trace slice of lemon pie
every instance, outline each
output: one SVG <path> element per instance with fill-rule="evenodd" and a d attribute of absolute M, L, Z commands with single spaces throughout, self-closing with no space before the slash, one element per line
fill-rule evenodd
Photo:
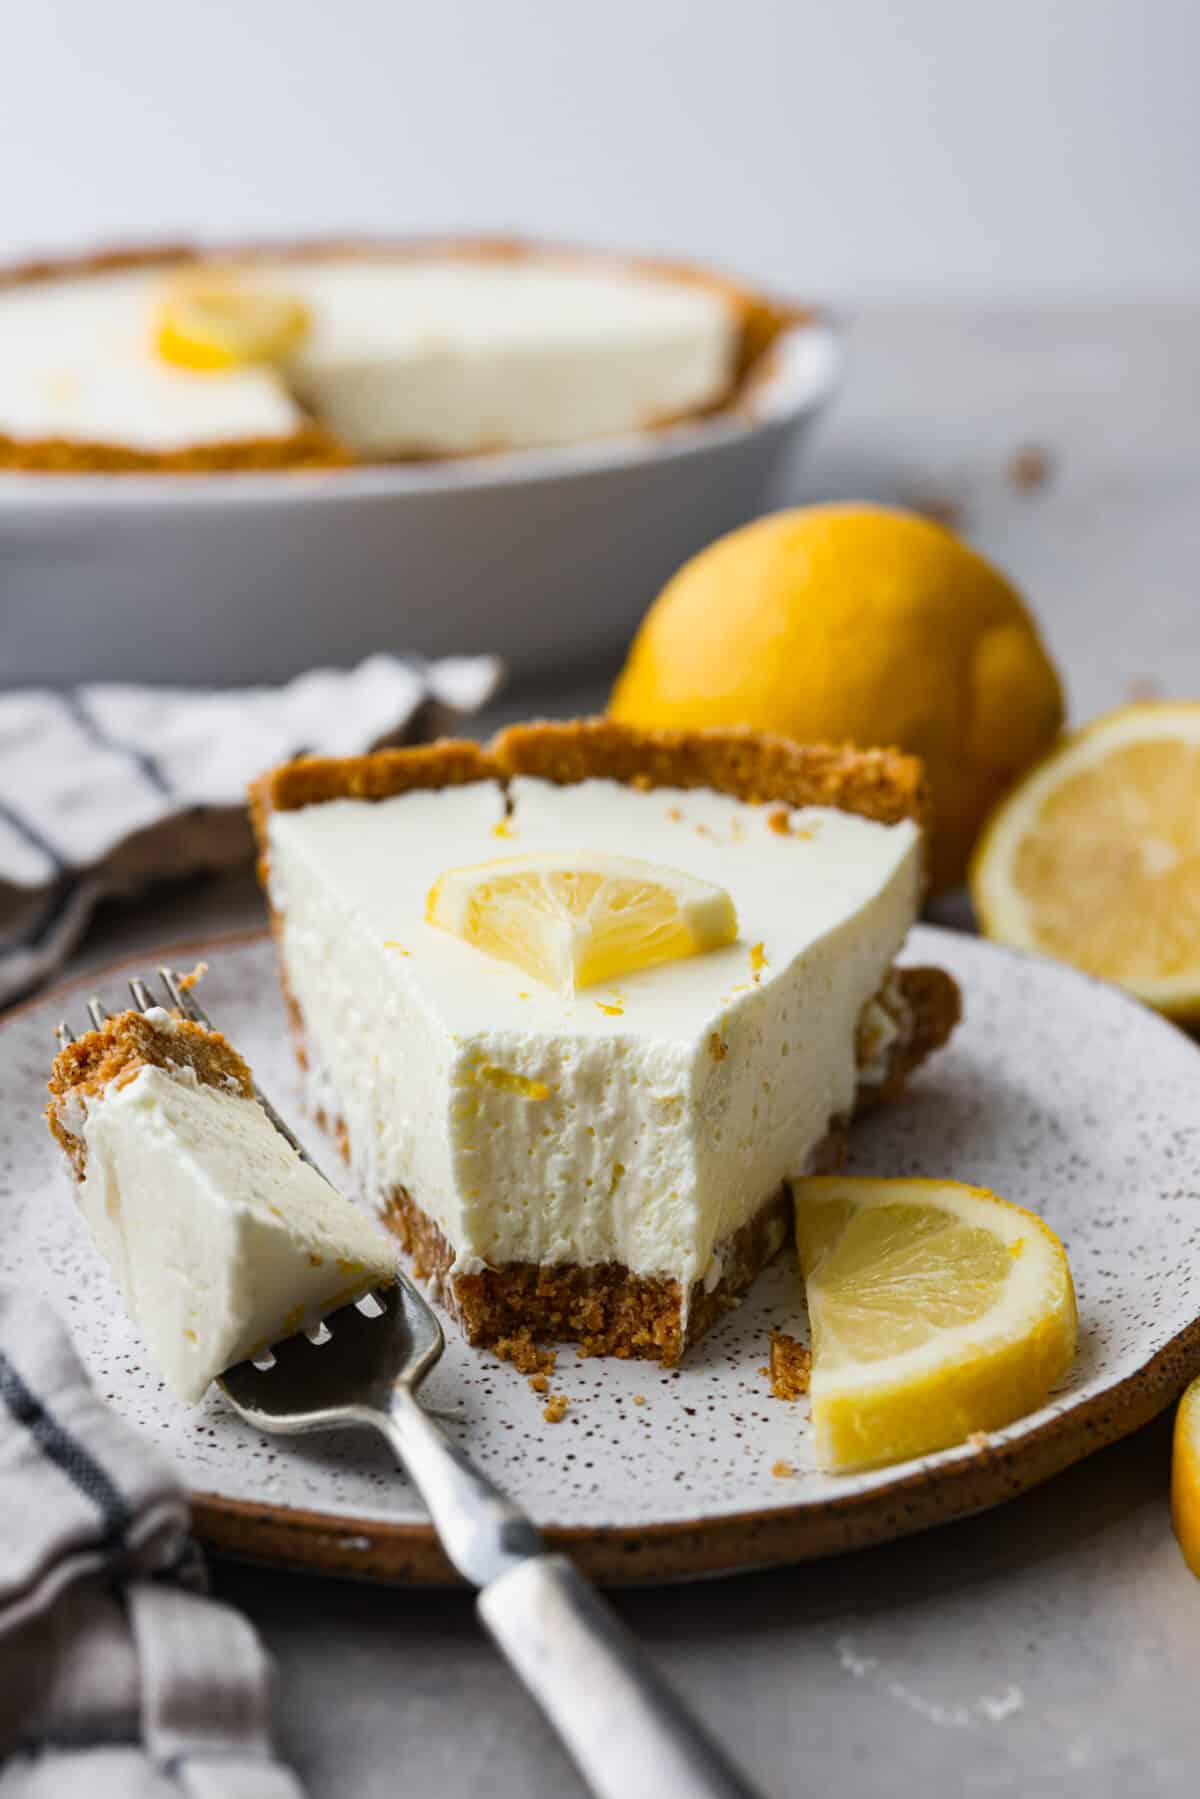
<path fill-rule="evenodd" d="M 547 1340 L 575 1339 L 589 1351 L 674 1359 L 751 1281 L 789 1231 L 785 1176 L 834 1164 L 855 1107 L 892 1094 L 957 1019 L 958 989 L 940 970 L 893 970 L 923 891 L 920 765 L 896 753 L 807 748 L 737 730 L 657 735 L 587 720 L 512 728 L 486 748 L 454 742 L 346 761 L 300 760 L 261 779 L 253 801 L 290 1008 L 313 1107 L 340 1131 L 360 1190 L 380 1209 L 476 1343 L 526 1331 Z"/>
<path fill-rule="evenodd" d="M 55 1060 L 50 1081 L 49 1128 L 68 1156 L 80 1211 L 165 1382 L 182 1399 L 195 1402 L 220 1372 L 394 1278 L 398 1259 L 391 1239 L 302 1160 L 271 1123 L 255 1096 L 248 1065 L 223 1036 L 163 1010 L 125 1012 L 63 1047 Z"/>

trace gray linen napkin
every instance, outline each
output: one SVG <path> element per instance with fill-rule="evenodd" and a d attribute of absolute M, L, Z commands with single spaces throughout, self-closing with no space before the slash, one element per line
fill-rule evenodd
<path fill-rule="evenodd" d="M 303 1799 L 302 1788 L 274 1756 L 268 1726 L 269 1664 L 255 1633 L 240 1614 L 205 1597 L 203 1567 L 190 1538 L 187 1500 L 156 1453 L 102 1403 L 90 1385 L 62 1325 L 44 1303 L 14 1288 L 0 1287 L 0 1653 L 0 1796 L 4 1799 L 63 1799 L 86 1792 L 90 1799 Z"/>
<path fill-rule="evenodd" d="M 429 739 L 488 702 L 500 683 L 502 666 L 492 657 L 454 658 L 428 663 L 380 654 L 351 671 L 315 670 L 283 687 L 228 691 L 97 685 L 66 690 L 30 689 L 0 693 L 0 1007 L 48 979 L 77 945 L 100 897 L 131 892 L 151 882 L 236 867 L 252 854 L 244 797 L 249 780 L 264 769 L 303 753 L 355 755 L 377 747 Z"/>

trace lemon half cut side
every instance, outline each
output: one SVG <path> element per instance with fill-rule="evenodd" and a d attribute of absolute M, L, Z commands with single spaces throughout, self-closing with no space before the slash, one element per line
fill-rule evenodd
<path fill-rule="evenodd" d="M 982 837 L 970 871 L 972 897 L 985 935 L 1009 945 L 1037 950 L 1124 986 L 1145 1002 L 1180 1022 L 1200 1022 L 1200 703 L 1162 702 L 1129 706 L 1099 719 L 1069 739 L 1041 763 L 996 810 Z"/>

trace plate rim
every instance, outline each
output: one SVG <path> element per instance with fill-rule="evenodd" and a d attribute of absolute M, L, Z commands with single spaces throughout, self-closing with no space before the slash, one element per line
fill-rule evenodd
<path fill-rule="evenodd" d="M 548 1549 L 569 1553 L 584 1573 L 606 1585 L 632 1585 L 730 1574 L 802 1562 L 877 1545 L 979 1512 L 1030 1491 L 1066 1468 L 1132 1433 L 1166 1409 L 1200 1371 L 1200 1314 L 1116 1385 L 1047 1418 L 1014 1439 L 960 1449 L 953 1460 L 930 1467 L 926 1458 L 892 1480 L 813 1506 L 811 1502 L 644 1525 L 547 1525 L 541 1530 Z M 188 1493 L 196 1539 L 217 1554 L 297 1571 L 392 1584 L 441 1587 L 465 1585 L 442 1551 L 432 1523 L 395 1523 L 190 1489 Z M 1043 955 L 920 921 L 922 929 L 983 948 L 987 953 L 1039 965 L 1108 993 L 1189 1044 L 1189 1035 L 1118 987 Z M 96 968 L 39 990 L 0 1013 L 0 1038 L 12 1021 L 125 973 L 140 953 L 131 950 Z M 140 955 L 146 966 L 271 942 L 271 929 L 264 925 L 168 942 Z"/>

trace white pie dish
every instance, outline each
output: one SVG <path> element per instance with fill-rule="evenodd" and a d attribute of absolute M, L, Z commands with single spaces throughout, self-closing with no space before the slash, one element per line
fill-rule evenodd
<path fill-rule="evenodd" d="M 662 583 L 689 553 L 772 504 L 776 479 L 837 383 L 841 358 L 837 328 L 819 319 L 790 327 L 773 346 L 769 367 L 735 406 L 707 418 L 632 437 L 442 462 L 251 474 L 0 474 L 0 685 L 104 679 L 238 683 L 283 679 L 315 664 L 349 664 L 380 648 L 438 654 L 482 647 L 502 655 L 516 674 L 569 669 L 619 648 Z"/>

